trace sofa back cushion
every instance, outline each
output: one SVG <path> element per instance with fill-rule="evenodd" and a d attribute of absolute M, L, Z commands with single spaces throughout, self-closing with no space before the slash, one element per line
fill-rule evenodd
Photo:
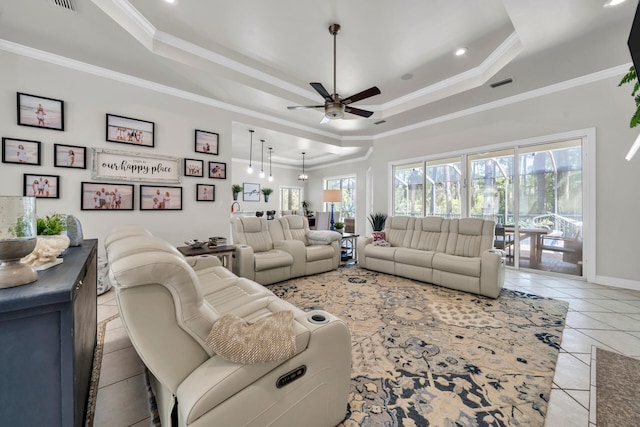
<path fill-rule="evenodd" d="M 449 228 L 449 220 L 440 217 L 430 216 L 431 217 L 417 218 L 415 219 L 413 235 L 412 234 L 411 248 L 422 250 L 445 252 Z"/>
<path fill-rule="evenodd" d="M 255 252 L 263 252 L 273 249 L 273 241 L 270 233 L 269 232 L 267 218 L 259 217 L 243 217 L 232 220 L 233 227 L 232 228 L 234 242 L 238 244 L 245 244 L 252 247 Z"/>
<path fill-rule="evenodd" d="M 385 223 L 385 240 L 393 246 L 400 247 L 411 247 L 411 243 L 415 225 L 415 218 L 407 216 L 397 216 L 395 217 L 388 217 Z"/>
<path fill-rule="evenodd" d="M 309 243 L 307 239 L 307 234 L 309 230 L 308 220 L 306 216 L 293 215 L 280 218 L 279 221 L 283 230 L 285 240 L 298 240 L 303 242 L 306 247 Z"/>
<path fill-rule="evenodd" d="M 457 220 L 451 220 L 449 228 L 449 237 L 447 241 L 446 253 L 460 256 L 473 257 L 477 257 L 481 256 L 482 252 L 492 247 L 493 239 L 493 230 L 495 225 L 494 221 L 486 220 L 475 218 L 464 218 Z"/>

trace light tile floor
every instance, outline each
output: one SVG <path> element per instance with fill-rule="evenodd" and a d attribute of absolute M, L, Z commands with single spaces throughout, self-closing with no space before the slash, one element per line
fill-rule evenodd
<path fill-rule="evenodd" d="M 505 287 L 511 289 L 566 301 L 570 304 L 557 365 L 545 427 L 595 427 L 595 379 L 594 370 L 595 346 L 629 356 L 640 358 L 640 291 L 636 291 L 597 285 L 574 279 L 512 270 L 507 270 Z M 94 427 L 150 426 L 146 389 L 142 363 L 135 353 L 119 319 L 108 322 L 105 338 L 103 361 L 97 399 Z M 107 319 L 117 313 L 112 289 L 98 298 L 98 322 Z"/>

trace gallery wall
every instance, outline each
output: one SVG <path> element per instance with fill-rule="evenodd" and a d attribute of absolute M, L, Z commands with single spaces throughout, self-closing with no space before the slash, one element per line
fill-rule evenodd
<path fill-rule="evenodd" d="M 121 224 L 134 223 L 143 224 L 155 234 L 177 245 L 188 239 L 229 235 L 229 209 L 232 198 L 231 189 L 231 115 L 225 111 L 147 89 L 17 55 L 3 52 L 0 56 L 2 78 L 0 78 L 0 133 L 5 137 L 41 141 L 41 166 L 0 163 L 0 195 L 23 195 L 23 174 L 43 174 L 60 176 L 60 197 L 56 199 L 37 198 L 37 214 L 41 216 L 54 212 L 76 215 L 81 221 L 85 237 L 103 239 L 111 228 Z M 133 181 L 101 181 L 92 179 L 91 158 L 92 148 L 180 158 L 185 157 L 202 160 L 205 166 L 205 177 L 181 177 L 181 182 L 176 184 L 163 184 Z M 16 125 L 16 92 L 64 100 L 64 132 Z M 110 182 L 135 185 L 134 211 L 81 210 L 81 182 Z M 155 122 L 155 147 L 150 147 L 105 141 L 106 113 Z M 139 197 L 139 184 L 176 186 L 182 188 L 182 210 L 140 210 Z M 54 168 L 53 144 L 65 144 L 87 147 L 87 169 Z M 219 133 L 219 156 L 195 152 L 194 129 Z M 207 178 L 206 166 L 209 161 L 227 163 L 227 179 Z M 213 202 L 196 201 L 196 184 L 215 185 L 216 194 Z"/>

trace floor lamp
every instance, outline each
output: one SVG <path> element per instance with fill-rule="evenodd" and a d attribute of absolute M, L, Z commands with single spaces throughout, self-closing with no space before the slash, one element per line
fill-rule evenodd
<path fill-rule="evenodd" d="M 334 203 L 339 203 L 342 201 L 342 197 L 341 190 L 323 190 L 323 201 L 326 203 L 331 203 L 330 229 L 331 230 L 335 230 L 334 223 Z"/>

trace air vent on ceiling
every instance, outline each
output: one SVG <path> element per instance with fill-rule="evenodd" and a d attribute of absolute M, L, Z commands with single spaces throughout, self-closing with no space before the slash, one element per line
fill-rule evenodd
<path fill-rule="evenodd" d="M 496 82 L 490 84 L 490 87 L 494 88 L 511 83 L 513 82 L 512 78 L 509 78 Z"/>
<path fill-rule="evenodd" d="M 72 12 L 77 13 L 77 9 L 76 7 L 75 0 L 49 0 L 49 3 L 53 5 Z"/>
<path fill-rule="evenodd" d="M 380 120 L 376 122 L 374 122 L 374 125 L 379 125 L 387 122 L 385 121 L 387 120 Z"/>

